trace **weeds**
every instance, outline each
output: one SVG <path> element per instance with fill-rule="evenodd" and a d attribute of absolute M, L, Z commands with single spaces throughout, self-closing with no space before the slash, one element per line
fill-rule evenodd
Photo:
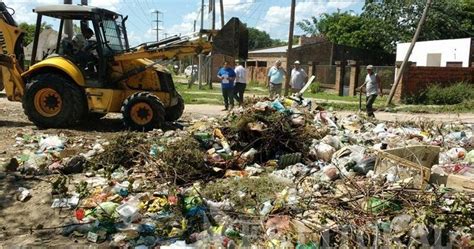
<path fill-rule="evenodd" d="M 445 105 L 450 105 L 459 104 L 468 101 L 472 100 L 474 97 L 474 87 L 470 84 L 466 82 L 460 82 L 450 86 L 444 87 L 438 84 L 434 84 L 429 86 L 426 90 L 414 95 L 408 97 L 403 101 L 408 104 L 422 104 Z"/>

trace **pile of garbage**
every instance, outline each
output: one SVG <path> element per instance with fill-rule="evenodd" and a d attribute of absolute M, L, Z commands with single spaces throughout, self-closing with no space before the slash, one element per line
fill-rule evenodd
<path fill-rule="evenodd" d="M 241 108 L 220 119 L 209 118 L 191 121 L 183 130 L 162 131 L 158 129 L 148 133 L 124 133 L 109 141 L 99 141 L 86 152 L 65 157 L 53 156 L 67 147 L 60 137 L 47 137 L 38 141 L 39 150 L 34 156 L 46 154 L 46 160 L 32 172 L 29 158 L 16 158 L 18 166 L 11 170 L 21 170 L 25 173 L 45 172 L 59 174 L 52 184 L 52 193 L 55 197 L 51 207 L 71 210 L 72 221 L 60 231 L 64 236 L 83 237 L 92 243 L 107 243 L 111 246 L 142 248 L 225 247 L 318 248 L 322 246 L 444 246 L 469 247 L 474 245 L 474 189 L 472 183 L 474 179 L 473 124 L 441 124 L 429 121 L 407 122 L 380 122 L 355 115 L 340 118 L 319 108 L 311 110 L 311 105 L 286 99 L 277 99 L 273 101 L 259 101 L 246 108 Z M 463 180 L 464 184 L 455 184 L 449 179 L 453 176 Z M 67 174 L 82 173 L 71 182 Z M 20 189 L 20 193 L 26 194 L 27 189 Z"/>

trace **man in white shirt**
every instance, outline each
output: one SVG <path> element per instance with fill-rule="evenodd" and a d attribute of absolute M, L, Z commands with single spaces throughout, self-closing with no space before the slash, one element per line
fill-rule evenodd
<path fill-rule="evenodd" d="M 296 93 L 300 91 L 304 86 L 308 76 L 307 75 L 305 71 L 300 67 L 300 63 L 298 60 L 294 62 L 294 67 L 291 72 L 291 76 L 290 85 L 293 93 Z"/>
<path fill-rule="evenodd" d="M 238 102 L 240 106 L 243 105 L 244 95 L 244 94 L 246 87 L 246 70 L 244 67 L 244 63 L 243 61 L 239 61 L 237 66 L 236 66 L 234 71 L 236 75 L 234 89 L 234 97 Z"/>
<path fill-rule="evenodd" d="M 280 96 L 282 91 L 282 87 L 284 79 L 285 76 L 286 78 L 286 71 L 282 68 L 280 59 L 275 62 L 275 65 L 270 68 L 267 75 L 268 77 L 268 82 L 267 82 L 269 86 L 270 98 L 274 98 L 276 95 Z"/>
<path fill-rule="evenodd" d="M 367 69 L 367 74 L 365 79 L 364 84 L 361 85 L 359 89 L 361 91 L 365 85 L 366 89 L 366 98 L 367 96 L 366 110 L 368 117 L 373 118 L 375 118 L 373 106 L 373 104 L 378 95 L 379 92 L 381 97 L 383 97 L 383 91 L 381 82 L 380 78 L 373 70 L 373 65 L 369 65 L 365 68 Z"/>

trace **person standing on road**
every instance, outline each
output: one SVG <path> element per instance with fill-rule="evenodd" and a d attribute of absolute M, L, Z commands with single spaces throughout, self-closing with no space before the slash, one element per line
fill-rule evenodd
<path fill-rule="evenodd" d="M 270 97 L 273 98 L 277 95 L 281 95 L 282 87 L 284 78 L 286 74 L 285 70 L 281 67 L 281 62 L 282 61 L 278 60 L 275 63 L 275 65 L 271 67 L 268 73 L 268 79 L 269 87 Z"/>
<path fill-rule="evenodd" d="M 290 83 L 291 89 L 293 93 L 298 93 L 304 86 L 308 76 L 307 75 L 303 68 L 300 67 L 300 63 L 298 60 L 294 62 L 294 67 L 291 72 L 291 76 Z"/>
<path fill-rule="evenodd" d="M 373 66 L 368 64 L 367 69 L 367 76 L 366 76 L 364 84 L 358 89 L 361 91 L 365 85 L 366 89 L 366 95 L 367 99 L 366 106 L 366 110 L 368 117 L 375 117 L 373 108 L 373 104 L 380 91 L 380 96 L 383 97 L 383 95 L 380 77 L 375 73 L 373 71 Z"/>
<path fill-rule="evenodd" d="M 239 60 L 237 68 L 236 66 L 235 68 L 235 72 L 236 76 L 234 90 L 234 97 L 238 102 L 241 107 L 243 104 L 244 97 L 244 93 L 246 88 L 246 70 L 244 67 L 244 62 Z"/>
<path fill-rule="evenodd" d="M 223 67 L 219 69 L 217 76 L 221 81 L 221 87 L 224 100 L 225 109 L 223 110 L 225 111 L 233 109 L 234 105 L 234 100 L 233 96 L 234 80 L 236 76 L 236 75 L 233 69 L 229 66 L 227 62 L 224 62 Z M 229 106 L 229 102 L 230 104 L 230 109 Z"/>

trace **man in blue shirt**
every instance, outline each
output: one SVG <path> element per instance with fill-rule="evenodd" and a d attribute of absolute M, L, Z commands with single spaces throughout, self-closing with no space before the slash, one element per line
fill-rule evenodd
<path fill-rule="evenodd" d="M 285 70 L 281 67 L 281 62 L 282 61 L 278 60 L 275 63 L 275 65 L 271 67 L 269 71 L 267 76 L 268 76 L 269 87 L 270 95 L 271 98 L 275 97 L 275 95 L 281 95 L 282 87 L 284 79 L 284 77 L 286 74 Z"/>
<path fill-rule="evenodd" d="M 229 101 L 230 103 L 230 108 L 231 110 L 234 106 L 233 92 L 234 84 L 234 80 L 236 76 L 235 71 L 229 66 L 227 62 L 224 62 L 223 67 L 219 69 L 217 76 L 221 81 L 221 87 L 224 100 L 225 107 L 225 111 L 229 110 Z"/>

